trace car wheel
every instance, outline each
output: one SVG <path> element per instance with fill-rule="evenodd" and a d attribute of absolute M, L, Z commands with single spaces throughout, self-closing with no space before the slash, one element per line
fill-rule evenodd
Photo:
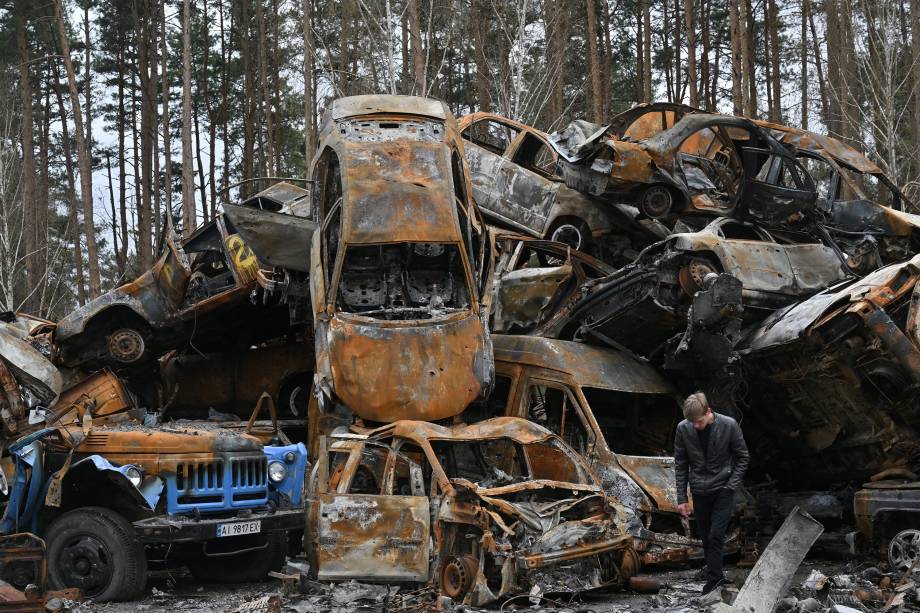
<path fill-rule="evenodd" d="M 462 601 L 472 586 L 478 570 L 478 563 L 476 559 L 468 554 L 461 556 L 452 556 L 445 560 L 440 573 L 440 584 L 441 592 L 455 601 Z"/>
<path fill-rule="evenodd" d="M 706 258 L 695 257 L 690 259 L 680 268 L 678 278 L 681 287 L 686 294 L 691 297 L 698 291 L 704 289 L 704 283 L 706 276 L 713 273 L 718 274 L 719 270 L 715 264 Z"/>
<path fill-rule="evenodd" d="M 285 562 L 287 547 L 287 538 L 285 532 L 274 532 L 266 534 L 264 542 L 265 546 L 254 550 L 249 550 L 234 554 L 216 556 L 198 555 L 188 565 L 189 569 L 194 577 L 200 581 L 212 583 L 243 583 L 264 580 L 269 572 L 280 570 Z"/>
<path fill-rule="evenodd" d="M 640 197 L 639 202 L 639 209 L 649 217 L 655 219 L 660 219 L 666 216 L 673 209 L 674 203 L 674 195 L 670 188 L 663 185 L 652 185 L 645 190 Z"/>
<path fill-rule="evenodd" d="M 109 509 L 98 507 L 85 507 L 65 513 L 50 525 L 45 535 L 48 579 L 53 589 L 80 588 L 84 596 L 98 603 L 116 600 L 131 600 L 142 593 L 146 584 L 147 563 L 143 545 L 136 541 L 132 525 L 119 514 Z"/>
<path fill-rule="evenodd" d="M 112 331 L 107 337 L 107 344 L 108 354 L 111 359 L 122 364 L 133 364 L 139 362 L 144 358 L 147 347 L 142 332 L 132 328 L 120 328 Z"/>
<path fill-rule="evenodd" d="M 913 566 L 914 561 L 920 554 L 920 530 L 912 529 L 908 529 L 900 532 L 892 538 L 889 544 L 888 553 L 889 562 L 892 568 L 898 572 L 904 572 Z"/>
<path fill-rule="evenodd" d="M 278 396 L 278 406 L 279 416 L 290 417 L 290 416 L 304 418 L 306 417 L 311 397 L 312 387 L 312 378 L 305 376 L 298 376 L 293 380 L 285 384 Z"/>
<path fill-rule="evenodd" d="M 556 223 L 549 233 L 550 240 L 562 243 L 568 245 L 574 249 L 582 251 L 586 251 L 591 239 L 591 234 L 590 229 L 584 221 L 574 219 L 570 220 L 564 220 Z"/>

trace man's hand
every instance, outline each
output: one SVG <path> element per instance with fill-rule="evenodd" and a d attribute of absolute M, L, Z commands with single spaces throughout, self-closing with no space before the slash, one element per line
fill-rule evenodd
<path fill-rule="evenodd" d="M 677 507 L 678 511 L 682 517 L 686 518 L 690 516 L 692 512 L 692 506 L 688 503 L 680 503 Z"/>

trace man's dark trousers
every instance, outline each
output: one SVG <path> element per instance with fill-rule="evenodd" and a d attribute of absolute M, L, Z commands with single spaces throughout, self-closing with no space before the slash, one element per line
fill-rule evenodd
<path fill-rule="evenodd" d="M 734 509 L 734 491 L 723 487 L 714 493 L 706 495 L 693 494 L 693 506 L 699 534 L 703 542 L 706 567 L 706 590 L 711 589 L 717 586 L 723 579 L 723 551 L 726 531 Z"/>

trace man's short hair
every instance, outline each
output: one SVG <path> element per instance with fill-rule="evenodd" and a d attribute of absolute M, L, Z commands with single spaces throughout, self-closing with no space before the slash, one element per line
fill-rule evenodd
<path fill-rule="evenodd" d="M 709 405 L 706 397 L 703 392 L 697 392 L 687 397 L 683 404 L 682 408 L 684 417 L 690 421 L 694 421 L 703 417 L 709 409 Z"/>

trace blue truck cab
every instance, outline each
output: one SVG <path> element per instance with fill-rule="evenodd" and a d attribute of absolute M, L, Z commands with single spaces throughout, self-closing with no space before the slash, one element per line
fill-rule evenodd
<path fill-rule="evenodd" d="M 298 543 L 304 528 L 303 511 L 307 452 L 303 444 L 263 445 L 256 437 L 210 424 L 146 427 L 132 419 L 83 430 L 77 427 L 42 429 L 11 444 L 5 471 L 9 476 L 6 508 L 0 523 L 0 533 L 34 532 L 46 541 L 48 579 L 53 588 L 75 587 L 97 602 L 133 599 L 144 590 L 148 568 L 182 561 L 200 580 L 232 582 L 257 580 L 283 565 L 288 543 Z"/>

